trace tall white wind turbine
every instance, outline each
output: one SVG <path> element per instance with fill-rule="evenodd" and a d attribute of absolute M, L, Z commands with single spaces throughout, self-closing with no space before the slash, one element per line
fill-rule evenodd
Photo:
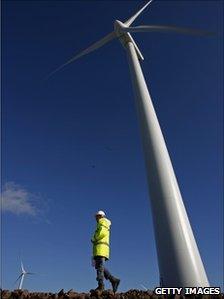
<path fill-rule="evenodd" d="M 50 76 L 67 65 L 79 58 L 101 47 L 114 39 L 118 38 L 127 53 L 134 91 L 144 153 L 153 219 L 160 276 L 160 280 L 163 287 L 205 287 L 210 286 L 190 224 L 171 162 L 164 139 L 143 74 L 140 63 L 144 58 L 133 38 L 130 33 L 135 32 L 156 32 L 186 34 L 204 36 L 209 35 L 212 33 L 199 30 L 173 26 L 155 25 L 143 25 L 135 27 L 130 26 L 152 1 L 150 0 L 134 15 L 126 21 L 122 22 L 118 20 L 114 21 L 114 31 L 110 33 L 77 55 L 72 58 L 49 75 Z"/>
<path fill-rule="evenodd" d="M 22 261 L 21 262 L 21 273 L 17 279 L 15 283 L 19 280 L 20 280 L 19 286 L 18 290 L 19 288 L 21 291 L 23 283 L 23 282 L 26 274 L 27 275 L 32 275 L 36 273 L 33 273 L 25 271 Z"/>

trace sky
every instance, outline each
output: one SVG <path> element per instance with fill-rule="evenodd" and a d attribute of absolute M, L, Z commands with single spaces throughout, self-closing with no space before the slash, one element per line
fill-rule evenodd
<path fill-rule="evenodd" d="M 24 288 L 34 291 L 58 291 L 62 288 L 86 291 L 96 286 L 95 271 L 91 266 L 92 249 L 90 240 L 95 228 L 94 212 L 104 210 L 111 221 L 111 257 L 107 264 L 108 269 L 121 280 L 120 290 L 141 288 L 141 284 L 151 289 L 158 286 L 159 274 L 149 197 L 138 123 L 127 60 L 125 51 L 118 41 L 114 41 L 63 69 L 46 81 L 46 76 L 77 53 L 113 30 L 114 19 L 124 21 L 134 14 L 146 1 L 19 1 L 3 0 L 2 5 L 2 192 L 3 204 L 1 213 L 2 217 L 1 253 L 2 263 L 2 287 L 9 290 L 18 287 L 14 283 L 20 272 L 20 258 L 27 270 L 36 274 L 24 279 Z M 148 24 L 173 25 L 202 29 L 215 32 L 215 37 L 198 37 L 172 34 L 140 33 L 133 35 L 145 58 L 142 67 L 166 142 L 191 224 L 211 286 L 222 286 L 223 276 L 223 204 L 222 200 L 223 110 L 223 60 L 222 56 L 223 42 L 223 1 L 159 1 L 155 0 L 136 21 L 134 25 Z"/>

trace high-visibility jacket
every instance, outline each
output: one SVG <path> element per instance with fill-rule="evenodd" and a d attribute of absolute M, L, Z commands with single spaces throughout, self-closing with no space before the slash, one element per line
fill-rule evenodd
<path fill-rule="evenodd" d="M 110 231 L 111 221 L 108 219 L 104 217 L 98 220 L 96 229 L 94 234 L 92 238 L 93 248 L 93 256 L 102 256 L 108 259 L 109 259 L 110 247 L 109 248 Z"/>

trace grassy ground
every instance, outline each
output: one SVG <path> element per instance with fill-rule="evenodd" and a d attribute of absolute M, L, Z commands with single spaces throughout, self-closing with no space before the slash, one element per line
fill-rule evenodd
<path fill-rule="evenodd" d="M 114 294 L 111 290 L 104 291 L 100 293 L 93 290 L 87 293 L 78 293 L 73 290 L 66 292 L 63 290 L 57 293 L 31 292 L 24 290 L 23 291 L 19 290 L 10 291 L 6 290 L 1 290 L 1 299 L 135 299 L 139 298 L 144 299 L 185 299 L 189 298 L 196 299 L 224 299 L 223 294 L 219 295 L 184 295 L 186 296 L 180 295 L 159 295 L 161 296 L 156 295 L 151 291 L 130 290 L 124 293 L 118 293 Z"/>

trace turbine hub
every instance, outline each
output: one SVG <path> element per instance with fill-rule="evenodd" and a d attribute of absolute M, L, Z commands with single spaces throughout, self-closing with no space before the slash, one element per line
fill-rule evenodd
<path fill-rule="evenodd" d="M 125 25 L 125 24 L 118 20 L 115 20 L 114 25 L 114 30 L 118 37 L 124 33 L 124 31 L 122 29 L 128 26 Z"/>

